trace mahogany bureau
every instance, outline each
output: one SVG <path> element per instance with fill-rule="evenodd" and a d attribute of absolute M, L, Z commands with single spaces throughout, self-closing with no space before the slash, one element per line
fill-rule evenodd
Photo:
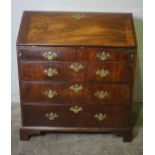
<path fill-rule="evenodd" d="M 20 140 L 27 140 L 33 135 L 39 134 L 43 132 L 92 132 L 96 133 L 100 132 L 112 133 L 123 137 L 124 141 L 132 141 L 132 132 L 131 119 L 132 113 L 131 109 L 132 105 L 133 88 L 135 72 L 136 54 L 137 47 L 132 14 L 128 13 L 88 13 L 66 12 L 33 12 L 25 11 L 23 15 L 17 42 L 17 53 L 19 77 L 21 108 L 22 124 L 20 131 Z"/>

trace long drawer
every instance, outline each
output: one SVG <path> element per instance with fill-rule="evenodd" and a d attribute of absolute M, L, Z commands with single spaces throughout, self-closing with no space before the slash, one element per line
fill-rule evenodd
<path fill-rule="evenodd" d="M 38 60 L 45 61 L 43 60 L 50 61 L 90 61 L 109 62 L 126 62 L 130 60 L 130 55 L 133 55 L 133 53 L 132 49 L 114 48 L 100 48 L 78 47 L 40 47 L 36 46 L 38 47 L 24 47 L 20 49 L 19 55 L 20 59 L 25 60 L 34 60 L 34 61 Z"/>
<path fill-rule="evenodd" d="M 131 72 L 132 67 L 129 65 L 125 63 L 102 63 L 79 62 L 65 62 L 67 63 L 61 62 L 43 62 L 45 61 L 38 62 L 22 61 L 20 62 L 21 78 L 23 80 L 42 80 L 69 81 L 95 81 L 116 82 L 127 82 L 130 80 L 132 71 Z"/>
<path fill-rule="evenodd" d="M 29 104 L 34 103 L 38 104 L 39 103 L 43 104 L 48 103 L 52 104 L 55 103 L 63 104 L 67 103 L 72 104 L 77 104 L 81 103 L 86 104 L 95 104 L 93 103 L 102 104 L 129 104 L 130 94 L 130 90 L 129 85 L 125 84 L 107 84 L 99 83 L 91 82 L 93 83 L 87 82 L 75 82 L 77 83 L 71 82 L 39 82 L 41 83 L 35 82 L 22 82 L 21 85 L 21 89 L 23 102 Z"/>
<path fill-rule="evenodd" d="M 38 106 L 26 105 L 22 107 L 23 111 L 23 125 L 26 126 L 40 126 L 65 127 L 97 127 L 110 128 L 114 128 L 127 127 L 128 125 L 128 107 L 126 106 L 123 107 L 119 106 L 114 107 L 116 106 L 110 107 L 112 106 L 107 106 L 83 105 L 71 106 L 73 105 L 54 105 L 48 106 L 50 105 Z"/>

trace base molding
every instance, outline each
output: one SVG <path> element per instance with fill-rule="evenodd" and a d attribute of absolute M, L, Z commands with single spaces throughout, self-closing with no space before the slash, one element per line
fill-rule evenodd
<path fill-rule="evenodd" d="M 41 131 L 39 130 L 31 130 L 33 129 L 30 130 L 21 128 L 20 131 L 20 140 L 24 141 L 28 141 L 31 137 L 32 136 L 41 134 Z"/>
<path fill-rule="evenodd" d="M 53 133 L 104 133 L 102 134 L 107 133 L 111 134 L 110 133 L 120 137 L 123 137 L 123 141 L 126 142 L 131 142 L 133 139 L 132 129 L 128 128 L 118 129 L 111 128 L 107 129 L 103 128 L 84 128 L 86 127 L 80 128 L 64 127 L 58 127 L 60 128 L 56 127 L 22 127 L 20 130 L 20 140 L 23 141 L 27 141 L 32 137 L 30 136 L 39 135 L 43 133 L 50 133 L 48 132 Z"/>
<path fill-rule="evenodd" d="M 113 134 L 119 137 L 123 137 L 123 141 L 126 142 L 131 142 L 133 139 L 133 135 L 132 130 L 126 130 L 128 131 L 123 131 L 113 132 Z"/>

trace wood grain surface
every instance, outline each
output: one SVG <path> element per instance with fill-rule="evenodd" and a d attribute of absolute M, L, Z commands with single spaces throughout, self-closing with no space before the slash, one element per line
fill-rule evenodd
<path fill-rule="evenodd" d="M 115 104 L 119 104 L 126 105 L 130 103 L 129 100 L 131 96 L 130 91 L 130 87 L 126 84 L 107 84 L 92 82 L 91 83 L 87 82 L 37 82 L 39 83 L 33 82 L 22 82 L 22 86 L 21 84 L 23 96 L 22 98 L 24 104 L 44 104 L 42 105 L 51 104 L 97 104 L 96 107 L 100 104 L 111 104 L 111 105 Z M 55 91 L 56 91 L 57 95 L 51 98 L 49 98 L 46 94 L 45 96 L 45 92 L 50 90 Z M 100 98 L 94 94 L 99 91 L 103 91 L 103 93 L 107 92 L 107 94 L 104 98 Z M 76 84 L 82 87 L 82 89 L 78 91 L 77 92 L 70 88 L 70 87 L 75 85 Z"/>
<path fill-rule="evenodd" d="M 71 105 L 63 105 L 37 106 L 27 105 L 23 107 L 24 119 L 23 124 L 26 126 L 51 126 L 56 127 L 54 126 L 61 127 L 100 127 L 109 128 L 114 127 L 112 128 L 127 127 L 128 125 L 128 111 L 127 107 L 113 106 L 115 107 L 107 106 L 103 105 L 105 106 L 81 105 L 77 105 L 82 107 L 84 111 L 81 111 L 77 114 L 73 113 L 75 112 L 70 111 Z M 106 114 L 107 118 L 102 121 L 99 121 L 93 116 L 98 113 L 101 113 Z M 51 112 L 55 113 L 59 116 L 53 120 L 49 120 L 46 116 L 46 114 Z"/>
<path fill-rule="evenodd" d="M 72 45 L 77 46 L 110 46 L 135 47 L 136 45 L 135 36 L 133 27 L 132 14 L 112 13 L 88 13 L 66 12 L 24 12 L 21 26 L 17 43 L 17 45 L 51 45 L 68 46 Z M 75 16 L 79 16 L 79 13 L 81 17 L 78 19 L 75 18 Z M 24 28 L 24 32 L 22 31 Z"/>
<path fill-rule="evenodd" d="M 135 49 L 133 48 L 105 48 L 85 47 L 60 47 L 40 46 L 24 46 L 20 47 L 19 46 L 19 50 L 18 55 L 20 59 L 20 60 L 35 61 L 64 61 L 62 62 L 71 61 L 84 61 L 95 62 L 93 61 L 102 62 L 128 62 L 133 61 L 135 57 Z M 57 56 L 53 58 L 49 59 L 48 60 L 47 55 L 45 58 L 44 54 L 48 54 L 49 52 L 51 53 L 55 53 Z M 105 56 L 109 55 L 108 56 L 108 57 Z M 131 59 L 132 56 L 132 60 Z"/>

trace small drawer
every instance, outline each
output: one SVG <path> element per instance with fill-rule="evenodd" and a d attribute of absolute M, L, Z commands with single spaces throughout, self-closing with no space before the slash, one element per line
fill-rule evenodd
<path fill-rule="evenodd" d="M 23 106 L 23 116 L 24 114 L 23 121 L 23 126 L 45 126 L 51 127 L 49 126 L 56 127 L 95 127 L 110 128 L 114 128 L 127 127 L 128 125 L 128 114 L 129 114 L 127 106 L 123 107 L 119 106 L 113 107 L 109 106 L 79 105 L 74 106 L 70 105 L 48 105 L 40 106 L 30 105 L 27 105 Z"/>
<path fill-rule="evenodd" d="M 61 104 L 67 104 L 65 103 L 72 104 L 80 104 L 78 103 L 87 104 L 96 104 L 100 105 L 104 104 L 107 105 L 112 104 L 110 105 L 115 104 L 119 105 L 120 104 L 124 105 L 128 105 L 130 101 L 130 89 L 128 84 L 107 84 L 91 82 L 42 82 L 40 83 L 22 82 L 21 85 L 23 103 L 29 104 L 33 103 L 38 104 L 43 104 L 43 105 L 47 103 L 50 104 L 56 104 L 54 103 Z"/>
<path fill-rule="evenodd" d="M 132 71 L 132 67 L 128 64 L 124 63 L 104 63 L 96 62 L 92 63 L 86 62 L 40 62 L 33 62 L 23 61 L 21 62 L 20 63 L 20 69 L 21 79 L 24 80 L 44 80 L 65 81 L 95 81 L 116 82 L 127 82 L 130 80 Z"/>
<path fill-rule="evenodd" d="M 38 61 L 90 61 L 109 62 L 127 62 L 129 57 L 128 58 L 129 54 L 128 49 L 118 48 L 97 48 L 91 47 L 93 48 L 87 47 L 45 47 L 23 47 L 19 50 L 18 54 L 19 58 L 23 60 Z"/>

